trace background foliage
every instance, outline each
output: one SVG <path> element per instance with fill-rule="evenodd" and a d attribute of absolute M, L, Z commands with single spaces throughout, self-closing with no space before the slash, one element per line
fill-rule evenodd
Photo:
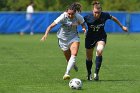
<path fill-rule="evenodd" d="M 68 5 L 72 3 L 73 2 L 80 2 L 82 5 L 83 11 L 90 11 L 92 8 L 91 4 L 93 1 L 94 0 L 0 0 L 0 11 L 25 11 L 27 6 L 28 5 L 30 1 L 33 1 L 35 4 L 35 10 L 38 11 L 64 11 Z M 134 11 L 140 11 L 139 5 L 140 7 L 140 0 L 97 0 L 101 2 L 103 9 L 103 10 L 108 11 L 131 11 L 129 12 Z"/>

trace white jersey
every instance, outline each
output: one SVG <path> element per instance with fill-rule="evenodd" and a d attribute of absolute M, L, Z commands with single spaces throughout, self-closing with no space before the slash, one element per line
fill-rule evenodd
<path fill-rule="evenodd" d="M 78 13 L 75 13 L 75 15 L 73 19 L 69 19 L 69 17 L 68 17 L 66 12 L 65 12 L 62 14 L 55 20 L 53 21 L 57 24 L 60 23 L 61 25 L 61 26 L 58 32 L 57 33 L 57 37 L 62 39 L 63 40 L 67 40 L 65 41 L 70 40 L 76 36 L 78 36 L 77 25 L 79 25 L 83 23 L 84 21 L 83 17 Z"/>
<path fill-rule="evenodd" d="M 31 20 L 32 18 L 32 13 L 34 13 L 34 9 L 32 5 L 29 5 L 26 10 L 26 14 L 27 12 L 26 17 L 27 20 Z"/>

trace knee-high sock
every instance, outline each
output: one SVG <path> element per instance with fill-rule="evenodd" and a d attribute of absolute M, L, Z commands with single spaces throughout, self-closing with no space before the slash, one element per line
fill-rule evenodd
<path fill-rule="evenodd" d="M 71 55 L 70 59 L 69 59 L 67 67 L 66 72 L 65 74 L 69 74 L 70 70 L 71 70 L 75 63 L 76 56 L 72 55 Z"/>
<path fill-rule="evenodd" d="M 86 66 L 88 74 L 89 76 L 91 74 L 92 64 L 93 64 L 91 59 L 91 61 L 86 60 Z"/>
<path fill-rule="evenodd" d="M 102 56 L 96 56 L 96 60 L 95 61 L 96 65 L 95 69 L 95 73 L 98 74 L 102 63 Z"/>

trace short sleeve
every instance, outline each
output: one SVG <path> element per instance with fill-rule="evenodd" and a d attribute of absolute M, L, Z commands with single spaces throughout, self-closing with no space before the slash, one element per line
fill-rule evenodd
<path fill-rule="evenodd" d="M 76 13 L 76 16 L 80 24 L 84 23 L 84 18 L 78 13 Z"/>
<path fill-rule="evenodd" d="M 59 23 L 65 18 L 65 14 L 64 13 L 62 14 L 56 19 L 54 21 L 57 25 Z"/>
<path fill-rule="evenodd" d="M 113 16 L 108 13 L 105 13 L 107 19 L 111 19 L 112 17 Z"/>

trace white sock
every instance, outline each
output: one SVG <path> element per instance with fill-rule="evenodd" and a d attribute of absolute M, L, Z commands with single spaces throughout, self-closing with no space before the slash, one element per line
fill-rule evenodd
<path fill-rule="evenodd" d="M 66 72 L 65 74 L 69 74 L 70 70 L 71 70 L 75 63 L 75 60 L 76 56 L 72 55 L 71 56 L 68 63 L 67 67 Z"/>

